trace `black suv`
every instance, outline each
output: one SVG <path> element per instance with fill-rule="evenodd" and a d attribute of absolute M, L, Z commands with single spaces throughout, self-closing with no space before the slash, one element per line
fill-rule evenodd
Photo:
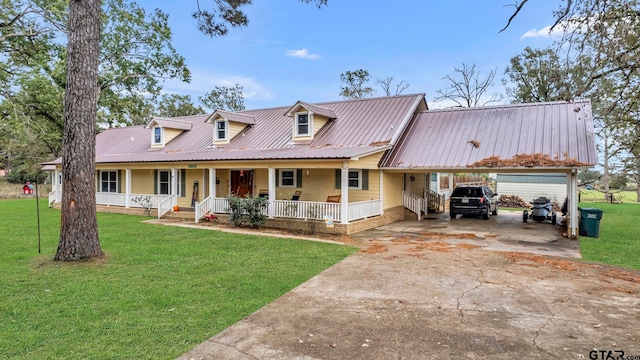
<path fill-rule="evenodd" d="M 479 216 L 481 215 L 485 219 L 489 219 L 491 215 L 497 215 L 498 211 L 497 197 L 488 186 L 482 185 L 478 185 L 476 186 L 459 186 L 454 189 L 450 198 L 450 215 L 451 219 L 455 219 L 458 214 L 471 214 Z"/>

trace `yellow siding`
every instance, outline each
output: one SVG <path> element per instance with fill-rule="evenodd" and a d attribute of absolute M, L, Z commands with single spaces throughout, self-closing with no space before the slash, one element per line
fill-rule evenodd
<path fill-rule="evenodd" d="M 244 130 L 247 125 L 245 124 L 234 122 L 229 121 L 229 138 L 231 139 L 235 137 L 237 135 L 243 130 Z"/>
<path fill-rule="evenodd" d="M 369 185 L 368 190 L 349 190 L 349 202 L 356 202 L 375 199 L 379 199 L 380 191 L 379 170 L 369 170 Z"/>
<path fill-rule="evenodd" d="M 132 170 L 131 173 L 131 190 L 132 194 L 154 194 L 154 170 Z M 125 177 L 123 173 L 123 181 L 125 181 Z"/>
<path fill-rule="evenodd" d="M 383 172 L 383 209 L 394 208 L 392 207 L 402 206 L 403 173 L 393 173 Z"/>
<path fill-rule="evenodd" d="M 417 195 L 421 197 L 424 195 L 425 181 L 424 183 L 425 178 L 425 174 L 423 173 L 407 173 L 407 178 L 409 182 L 410 188 L 410 192 Z M 411 181 L 411 180 L 411 176 L 413 176 L 415 180 Z"/>
<path fill-rule="evenodd" d="M 260 189 L 268 189 L 268 170 L 266 169 L 257 169 L 254 171 L 253 188 L 253 194 L 254 196 L 258 196 Z"/>
<path fill-rule="evenodd" d="M 276 189 L 276 199 L 280 200 L 291 199 L 296 190 L 301 190 L 302 194 L 300 198 L 301 201 L 326 201 L 328 195 L 336 195 L 340 194 L 340 190 L 334 189 L 334 169 L 302 169 L 302 188 L 278 187 Z M 288 168 L 295 169 L 295 167 L 281 167 L 284 168 Z M 309 172 L 307 177 L 307 171 Z"/>
<path fill-rule="evenodd" d="M 320 129 L 329 121 L 327 118 L 316 115 L 313 115 L 313 135 L 315 136 Z"/>
<path fill-rule="evenodd" d="M 183 130 L 163 128 L 164 136 L 164 142 L 165 146 L 167 144 L 176 137 L 181 134 Z"/>
<path fill-rule="evenodd" d="M 216 171 L 216 177 L 220 180 L 218 185 L 216 183 L 216 197 L 225 197 L 229 196 L 229 191 L 230 185 L 229 181 L 230 175 L 230 171 L 226 169 L 220 169 Z"/>
<path fill-rule="evenodd" d="M 351 160 L 347 163 L 349 168 L 358 169 L 378 169 L 378 164 L 384 153 L 382 150 L 381 152 L 361 158 L 357 160 Z"/>

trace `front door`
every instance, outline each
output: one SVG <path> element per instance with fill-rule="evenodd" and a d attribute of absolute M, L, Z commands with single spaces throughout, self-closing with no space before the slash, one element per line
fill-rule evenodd
<path fill-rule="evenodd" d="M 231 170 L 231 193 L 240 197 L 244 197 L 247 193 L 252 197 L 253 181 L 254 170 Z"/>

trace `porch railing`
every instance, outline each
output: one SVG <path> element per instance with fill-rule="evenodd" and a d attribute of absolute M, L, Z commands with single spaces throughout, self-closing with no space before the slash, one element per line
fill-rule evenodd
<path fill-rule="evenodd" d="M 425 189 L 425 207 L 423 210 L 430 208 L 434 210 L 435 212 L 439 213 L 444 211 L 445 207 L 445 196 L 433 191 Z"/>
<path fill-rule="evenodd" d="M 382 200 L 369 200 L 365 201 L 350 203 L 348 205 L 349 217 L 349 221 L 353 221 L 382 214 Z"/>
<path fill-rule="evenodd" d="M 275 217 L 282 217 L 302 219 L 322 219 L 326 216 L 331 216 L 335 222 L 341 221 L 340 203 L 317 202 L 305 201 L 275 200 L 272 201 L 273 207 L 273 214 L 269 214 Z"/>
<path fill-rule="evenodd" d="M 145 194 L 129 194 L 129 207 L 139 207 L 146 208 L 149 204 L 151 208 L 157 208 L 158 203 L 170 197 L 169 195 Z"/>
<path fill-rule="evenodd" d="M 403 192 L 402 200 L 403 204 L 406 208 L 417 214 L 419 221 L 421 218 L 424 199 L 412 193 Z"/>
<path fill-rule="evenodd" d="M 164 215 L 170 211 L 173 207 L 177 205 L 177 196 L 175 195 L 170 195 L 165 199 L 158 202 L 158 217 L 159 219 Z"/>
<path fill-rule="evenodd" d="M 207 212 L 216 213 L 228 213 L 229 202 L 228 198 L 210 197 L 206 197 L 202 202 L 196 203 L 195 210 L 195 221 L 197 222 L 204 217 Z"/>
<path fill-rule="evenodd" d="M 51 207 L 51 206 L 55 201 L 56 203 L 56 191 L 54 190 L 50 192 L 49 191 L 48 198 L 48 206 Z"/>
<path fill-rule="evenodd" d="M 101 192 L 96 192 L 96 204 L 110 206 L 125 206 L 126 194 L 119 193 Z"/>

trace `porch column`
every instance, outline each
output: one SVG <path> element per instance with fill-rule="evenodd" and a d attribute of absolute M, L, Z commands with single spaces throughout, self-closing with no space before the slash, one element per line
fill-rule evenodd
<path fill-rule="evenodd" d="M 216 169 L 214 168 L 209 168 L 209 184 L 208 182 L 209 190 L 209 195 L 211 198 L 215 198 L 217 196 L 216 191 L 215 184 L 216 176 Z"/>
<path fill-rule="evenodd" d="M 269 167 L 268 170 L 268 203 L 267 214 L 269 218 L 274 218 L 274 212 L 275 214 L 274 205 L 274 200 L 276 200 L 276 179 L 275 168 Z"/>
<path fill-rule="evenodd" d="M 348 177 L 349 171 L 348 166 L 346 161 L 345 161 L 341 170 L 341 218 L 340 222 L 344 224 L 348 224 L 348 216 L 349 218 L 348 210 L 348 206 L 349 202 L 348 197 Z"/>
<path fill-rule="evenodd" d="M 382 215 L 384 214 L 383 203 L 384 198 L 383 197 L 384 192 L 383 189 L 383 170 L 379 170 L 379 191 L 380 211 L 380 215 Z"/>
<path fill-rule="evenodd" d="M 568 187 L 567 191 L 568 201 L 567 207 L 568 215 L 567 213 L 568 227 L 568 234 L 570 238 L 574 238 L 578 237 L 578 215 L 577 180 L 577 172 L 574 168 L 569 175 L 568 173 Z"/>
<path fill-rule="evenodd" d="M 126 167 L 125 172 L 125 207 L 128 208 L 130 207 L 131 189 L 131 169 Z"/>
<path fill-rule="evenodd" d="M 59 172 L 57 168 L 55 168 L 53 174 L 52 185 L 56 201 L 57 202 L 59 190 Z"/>
<path fill-rule="evenodd" d="M 177 169 L 173 168 L 171 168 L 171 195 L 177 195 L 177 179 L 178 181 L 177 174 Z"/>

